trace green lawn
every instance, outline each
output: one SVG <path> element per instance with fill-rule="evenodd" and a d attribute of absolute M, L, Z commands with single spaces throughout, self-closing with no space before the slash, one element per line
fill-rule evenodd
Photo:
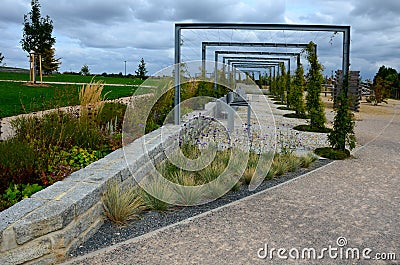
<path fill-rule="evenodd" d="M 59 85 L 54 84 L 47 87 L 36 87 L 28 86 L 23 82 L 0 82 L 0 117 L 5 117 L 42 110 L 79 104 L 78 96 L 78 92 L 82 85 Z M 93 76 L 85 76 L 65 74 L 57 74 L 50 76 L 44 76 L 42 81 L 78 83 L 88 83 L 92 81 L 97 81 L 102 80 L 106 84 L 118 84 L 122 86 L 105 86 L 103 93 L 108 93 L 106 99 L 113 99 L 130 96 L 135 92 L 136 86 L 141 85 L 143 81 L 136 78 Z M 0 80 L 29 81 L 29 73 L 24 73 L 0 72 Z"/>
<path fill-rule="evenodd" d="M 83 86 L 77 85 L 52 85 L 48 87 L 34 87 L 28 86 L 24 83 L 6 82 L 0 82 L 0 117 L 14 116 L 23 113 L 28 113 L 36 111 L 50 109 L 54 108 L 79 104 L 78 95 L 78 91 Z M 103 93 L 111 92 L 106 95 L 106 99 L 114 99 L 122 97 L 131 96 L 136 89 L 136 87 L 126 86 L 115 87 L 105 86 Z"/>
<path fill-rule="evenodd" d="M 94 81 L 103 80 L 107 84 L 115 84 L 136 85 L 140 85 L 143 81 L 137 78 L 114 77 L 92 76 L 85 76 L 65 74 L 58 74 L 54 75 L 48 76 L 43 76 L 43 81 L 58 82 L 84 83 L 89 83 L 94 77 Z M 29 74 L 25 73 L 16 73 L 0 72 L 0 80 L 12 80 L 29 81 Z M 37 76 L 37 80 L 39 80 L 39 76 Z"/>

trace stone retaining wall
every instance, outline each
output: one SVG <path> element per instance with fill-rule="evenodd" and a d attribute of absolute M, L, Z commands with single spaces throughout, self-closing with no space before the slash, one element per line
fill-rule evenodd
<path fill-rule="evenodd" d="M 127 183 L 135 183 L 135 179 L 131 173 L 130 168 L 137 179 L 145 176 L 152 168 L 151 164 L 165 159 L 165 151 L 173 142 L 179 132 L 179 126 L 167 125 L 142 137 L 122 149 L 117 150 L 83 169 L 73 173 L 65 179 L 56 183 L 7 209 L 0 213 L 0 264 L 55 264 L 65 260 L 68 254 L 97 231 L 104 222 L 103 208 L 101 199 L 102 195 L 110 182 Z M 215 110 L 215 103 L 208 103 L 202 114 L 209 115 Z M 145 142 L 146 149 L 143 148 Z"/>

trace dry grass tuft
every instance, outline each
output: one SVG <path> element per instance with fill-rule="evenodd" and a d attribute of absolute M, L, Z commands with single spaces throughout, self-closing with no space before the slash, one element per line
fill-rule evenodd
<path fill-rule="evenodd" d="M 143 204 L 143 200 L 138 191 L 134 188 L 130 187 L 123 191 L 117 183 L 112 183 L 108 188 L 108 189 L 103 196 L 103 205 L 106 215 L 109 220 L 118 224 L 124 224 L 128 221 L 139 216 L 140 208 Z"/>
<path fill-rule="evenodd" d="M 244 184 L 249 185 L 255 173 L 256 169 L 256 167 L 248 167 L 243 174 L 241 179 Z"/>
<path fill-rule="evenodd" d="M 104 101 L 105 97 L 108 93 L 103 96 L 101 95 L 104 88 L 104 84 L 102 80 L 93 83 L 93 79 L 89 84 L 83 85 L 79 92 L 80 110 L 80 117 L 85 117 L 91 119 L 95 118 L 102 110 L 104 106 Z"/>

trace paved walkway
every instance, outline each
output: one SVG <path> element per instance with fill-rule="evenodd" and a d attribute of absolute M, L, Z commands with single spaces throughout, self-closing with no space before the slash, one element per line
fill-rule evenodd
<path fill-rule="evenodd" d="M 68 264 L 400 264 L 400 112 L 400 102 L 394 102 L 395 106 L 385 106 L 389 114 L 360 115 L 363 120 L 358 122 L 356 130 L 361 147 L 356 151 L 352 159 L 335 162 L 290 182 L 183 222 L 93 253 L 73 260 Z M 268 244 L 269 249 L 274 248 L 295 248 L 301 252 L 303 248 L 315 248 L 318 252 L 325 247 L 338 247 L 337 242 L 338 237 L 345 237 L 348 243 L 344 248 L 372 249 L 371 257 L 377 253 L 397 253 L 397 261 L 393 262 L 356 260 L 339 259 L 330 259 L 328 251 L 324 252 L 325 258 L 321 260 L 281 260 L 275 250 L 273 259 L 258 259 L 257 254 L 258 250 Z M 292 256 L 297 253 L 293 249 Z"/>

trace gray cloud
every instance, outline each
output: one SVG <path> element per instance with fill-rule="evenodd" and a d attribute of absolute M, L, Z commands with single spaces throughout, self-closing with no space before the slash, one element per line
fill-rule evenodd
<path fill-rule="evenodd" d="M 368 16 L 374 18 L 390 17 L 394 17 L 398 18 L 400 11 L 400 2 L 397 0 L 387 0 L 383 1 L 369 0 L 359 0 L 355 2 L 354 6 L 354 10 L 352 10 L 351 15 L 362 16 Z"/>
<path fill-rule="evenodd" d="M 22 26 L 23 20 L 23 15 L 29 11 L 30 4 L 26 1 L 20 0 L 2 0 L 1 2 L 0 15 L 0 24 L 9 24 L 14 23 L 21 24 Z"/>
<path fill-rule="evenodd" d="M 396 0 L 377 1 L 373 0 L 305 0 L 300 2 L 296 0 L 277 1 L 271 0 L 241 0 L 237 1 L 225 0 L 214 1 L 210 0 L 113 0 L 40 0 L 42 15 L 49 15 L 54 22 L 54 33 L 57 39 L 56 48 L 57 57 L 62 57 L 61 71 L 70 70 L 78 71 L 84 63 L 88 63 L 93 72 L 119 72 L 123 70 L 122 61 L 127 60 L 132 73 L 142 56 L 148 63 L 149 71 L 154 72 L 173 63 L 174 22 L 195 22 L 282 23 L 313 24 L 343 24 L 352 26 L 351 56 L 353 69 L 361 70 L 363 76 L 370 77 L 378 70 L 379 64 L 384 63 L 400 70 L 398 55 L 400 51 L 400 2 Z M 186 59 L 199 59 L 199 46 L 202 40 L 215 41 L 221 40 L 230 41 L 306 42 L 313 40 L 318 42 L 322 62 L 330 69 L 340 68 L 341 36 L 335 37 L 335 46 L 330 46 L 328 34 L 312 34 L 223 31 L 189 31 L 184 34 Z M 20 43 L 23 17 L 30 9 L 29 0 L 2 0 L 0 12 L 0 28 L 2 35 L 0 42 L 0 50 L 6 57 L 5 62 L 9 65 L 27 67 L 26 57 L 20 48 Z"/>

